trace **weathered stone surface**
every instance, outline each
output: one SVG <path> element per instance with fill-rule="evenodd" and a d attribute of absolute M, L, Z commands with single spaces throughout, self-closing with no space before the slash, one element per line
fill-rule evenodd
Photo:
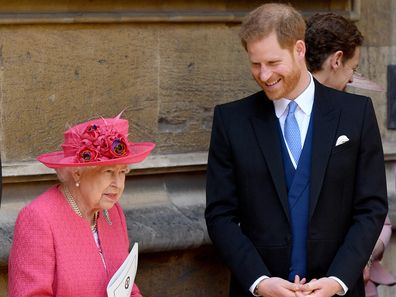
<path fill-rule="evenodd" d="M 211 0 L 189 1 L 172 0 L 162 1 L 157 0 L 135 1 L 114 0 L 110 2 L 105 0 L 90 0 L 89 2 L 78 0 L 57 0 L 55 4 L 52 0 L 37 0 L 33 2 L 28 0 L 16 0 L 12 1 L 3 1 L 0 9 L 0 13 L 10 13 L 17 12 L 22 13 L 27 11 L 39 13 L 44 11 L 47 12 L 111 12 L 136 11 L 144 12 L 167 11 L 173 11 L 176 16 L 178 11 L 202 11 L 206 12 L 227 11 L 233 11 L 237 10 L 244 11 L 249 11 L 262 4 L 264 1 L 256 0 L 235 1 L 223 0 Z M 314 10 L 333 9 L 341 12 L 349 10 L 351 0 L 320 0 L 313 2 L 309 0 L 293 0 L 289 2 L 301 10 Z"/>
<path fill-rule="evenodd" d="M 382 138 L 384 142 L 394 143 L 395 148 L 396 146 L 396 130 L 391 130 L 387 129 L 387 91 L 388 83 L 395 83 L 393 82 L 388 82 L 387 75 L 387 65 L 396 63 L 396 51 L 394 46 L 390 47 L 363 46 L 361 50 L 361 57 L 358 70 L 368 78 L 380 84 L 384 87 L 384 91 L 380 92 L 363 90 L 364 89 L 350 88 L 348 90 L 358 94 L 368 96 L 372 98 Z"/>
<path fill-rule="evenodd" d="M 186 249 L 196 247 L 209 242 L 203 218 L 204 206 L 200 205 L 199 207 L 191 207 L 187 209 L 176 209 L 173 207 L 152 207 L 149 209 L 130 210 L 126 211 L 128 230 L 131 240 L 138 242 L 142 247 L 142 251 L 162 251 L 180 249 Z"/>
<path fill-rule="evenodd" d="M 7 117 L 7 121 L 2 121 L 2 148 L 3 161 L 32 159 L 41 152 L 59 149 L 66 123 L 73 124 L 98 116 L 112 117 L 127 107 L 126 117 L 130 117 L 131 140 L 154 140 L 156 136 L 157 106 L 157 87 L 158 57 L 156 48 L 151 45 L 156 43 L 157 35 L 154 29 L 134 26 L 132 30 L 129 26 L 89 26 L 71 25 L 69 26 L 54 26 L 38 28 L 33 26 L 4 27 L 0 29 L 1 59 L 0 77 L 2 89 L 1 98 L 3 115 Z"/>
<path fill-rule="evenodd" d="M 37 154 L 50 150 L 59 149 L 66 123 L 70 125 L 92 118 L 101 116 L 110 117 L 127 108 L 125 115 L 130 121 L 130 138 L 135 141 L 149 140 L 158 142 L 156 152 L 178 152 L 206 150 L 209 140 L 212 111 L 214 104 L 237 98 L 252 92 L 256 87 L 251 81 L 244 52 L 239 44 L 235 27 L 220 25 L 185 26 L 125 25 L 114 26 L 74 25 L 57 25 L 41 28 L 22 26 L 1 28 L 0 42 L 1 58 L 0 79 L 2 87 L 2 113 L 7 116 L 7 121 L 2 121 L 3 161 L 16 161 L 33 159 Z"/>
<path fill-rule="evenodd" d="M 0 297 L 7 297 L 7 287 L 8 289 L 7 281 L 8 275 L 6 270 L 0 268 Z"/>
<path fill-rule="evenodd" d="M 148 297 L 162 296 L 166 297 L 191 296 L 195 297 L 210 296 L 228 296 L 228 288 L 229 274 L 215 250 L 210 246 L 204 246 L 197 249 L 159 253 L 141 254 L 139 260 L 139 265 L 136 283 L 140 286 L 143 296 Z"/>
<path fill-rule="evenodd" d="M 24 25 L 1 25 L 0 31 L 0 137 L 2 160 L 11 166 L 21 162 L 7 178 L 0 213 L 0 297 L 6 296 L 6 265 L 16 214 L 25 204 L 53 184 L 54 180 L 48 180 L 48 172 L 33 163 L 27 166 L 23 161 L 32 160 L 40 153 L 58 149 L 66 123 L 73 124 L 98 116 L 112 117 L 126 107 L 125 117 L 129 119 L 131 128 L 130 138 L 135 141 L 150 140 L 158 143 L 152 162 L 136 165 L 138 173 L 128 178 L 126 191 L 122 203 L 127 217 L 130 239 L 140 243 L 142 252 L 139 264 L 138 282 L 145 296 L 226 296 L 228 274 L 212 247 L 205 246 L 209 242 L 203 217 L 205 194 L 204 170 L 194 173 L 180 168 L 190 166 L 185 159 L 179 167 L 180 173 L 166 169 L 164 154 L 191 153 L 191 165 L 205 165 L 193 156 L 197 152 L 207 152 L 214 105 L 243 97 L 259 89 L 252 80 L 246 55 L 238 40 L 238 21 L 213 20 L 205 23 L 205 13 L 217 15 L 250 10 L 263 2 L 254 0 L 244 1 L 156 1 L 93 0 L 85 3 L 80 0 L 37 0 L 2 1 L 0 8 L 0 23 L 7 12 L 60 12 L 57 16 L 43 20 L 46 24 Z M 389 0 L 356 0 L 361 7 L 361 16 L 357 23 L 367 40 L 362 50 L 361 73 L 387 87 L 386 64 L 396 64 L 396 2 Z M 386 143 L 388 188 L 391 220 L 396 223 L 396 194 L 394 177 L 395 163 L 396 131 L 386 130 L 386 92 L 380 93 L 352 90 L 372 97 L 383 139 Z M 296 0 L 291 2 L 303 12 L 332 9 L 345 14 L 352 7 L 352 0 L 312 1 Z M 77 18 L 66 18 L 65 13 L 85 12 L 120 12 L 119 20 L 113 13 L 113 22 L 93 22 L 88 18 L 82 23 L 73 23 Z M 135 18 L 140 11 L 147 15 L 159 13 L 160 17 L 143 23 L 138 20 L 125 22 L 120 15 L 133 11 Z M 385 256 L 385 264 L 395 273 L 395 238 Z M 382 288 L 383 296 L 395 296 L 395 288 Z M 23 16 L 16 21 L 23 22 Z"/>
<path fill-rule="evenodd" d="M 200 25 L 195 24 L 181 27 L 165 27 L 161 28 L 160 50 L 161 54 L 160 79 L 160 93 L 159 132 L 162 151 L 167 152 L 174 151 L 176 147 L 186 150 L 207 150 L 208 146 L 214 105 L 228 101 L 235 100 L 247 95 L 257 88 L 250 75 L 245 52 L 240 44 L 237 33 L 237 26 L 215 25 L 208 24 Z"/>
<path fill-rule="evenodd" d="M 387 46 L 394 45 L 395 40 L 391 38 L 396 35 L 392 29 L 392 20 L 394 16 L 395 12 L 395 2 L 392 0 L 378 0 L 374 1 L 366 0 L 360 0 L 361 4 L 361 12 L 360 18 L 357 23 L 357 25 L 365 37 L 366 43 L 370 46 Z"/>

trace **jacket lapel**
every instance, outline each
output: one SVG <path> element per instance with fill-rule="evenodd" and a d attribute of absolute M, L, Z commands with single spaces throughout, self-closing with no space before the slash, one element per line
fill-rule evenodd
<path fill-rule="evenodd" d="M 324 87 L 315 81 L 315 96 L 313 110 L 314 124 L 313 129 L 312 159 L 311 182 L 311 191 L 310 210 L 309 214 L 311 218 L 315 209 L 323 182 L 328 162 L 333 145 L 340 116 L 340 111 L 330 102 L 334 101 L 329 96 L 329 94 Z"/>
<path fill-rule="evenodd" d="M 267 98 L 264 95 L 260 100 L 256 116 L 251 118 L 251 123 L 259 145 L 267 164 L 278 195 L 288 220 L 290 221 L 287 197 L 287 191 L 284 174 L 279 135 L 278 119 L 275 114 L 273 103 Z"/>

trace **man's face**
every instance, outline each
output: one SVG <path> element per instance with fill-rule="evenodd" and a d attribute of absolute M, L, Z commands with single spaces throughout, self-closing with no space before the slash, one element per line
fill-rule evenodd
<path fill-rule="evenodd" d="M 361 48 L 357 47 L 354 52 L 354 55 L 349 59 L 342 63 L 341 67 L 336 71 L 333 78 L 334 78 L 334 82 L 332 83 L 332 87 L 339 90 L 343 90 L 343 92 L 346 88 L 347 83 L 351 83 L 353 80 L 353 75 L 356 70 L 357 70 L 360 58 L 360 49 Z"/>
<path fill-rule="evenodd" d="M 285 98 L 292 99 L 297 97 L 302 92 L 300 79 L 302 71 L 301 65 L 296 60 L 301 53 L 297 52 L 296 46 L 291 49 L 282 49 L 279 44 L 275 33 L 274 32 L 264 38 L 256 41 L 250 42 L 247 45 L 247 51 L 251 66 L 252 76 L 264 91 L 269 99 L 274 100 Z M 304 60 L 305 47 L 303 49 L 302 57 Z"/>

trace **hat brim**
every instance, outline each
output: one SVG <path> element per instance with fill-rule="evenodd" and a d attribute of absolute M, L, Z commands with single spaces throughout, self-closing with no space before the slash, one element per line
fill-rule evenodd
<path fill-rule="evenodd" d="M 50 153 L 43 154 L 37 157 L 37 160 L 44 164 L 46 166 L 50 168 L 76 167 L 93 166 L 106 166 L 122 164 L 131 164 L 140 162 L 144 160 L 150 153 L 154 148 L 156 144 L 149 142 L 142 142 L 138 143 L 129 143 L 128 148 L 130 153 L 128 156 L 117 158 L 112 159 L 95 161 L 87 162 L 76 162 L 76 157 L 65 157 L 63 151 L 59 151 Z"/>
<path fill-rule="evenodd" d="M 384 91 L 384 87 L 379 84 L 368 79 L 362 75 L 360 74 L 355 73 L 354 75 L 353 73 L 353 78 L 352 82 L 347 84 L 347 86 L 351 86 L 357 88 L 374 91 L 380 91 L 378 92 Z"/>

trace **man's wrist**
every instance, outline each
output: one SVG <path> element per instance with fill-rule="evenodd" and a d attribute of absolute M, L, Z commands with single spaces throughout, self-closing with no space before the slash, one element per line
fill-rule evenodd
<path fill-rule="evenodd" d="M 255 288 L 254 289 L 253 294 L 257 296 L 260 296 L 258 292 L 259 284 L 261 283 L 257 284 Z"/>
<path fill-rule="evenodd" d="M 260 296 L 260 295 L 259 291 L 260 293 L 259 285 L 262 281 L 269 278 L 268 276 L 262 276 L 258 278 L 252 285 L 249 289 L 250 292 L 255 296 Z"/>
<path fill-rule="evenodd" d="M 261 280 L 255 287 L 253 293 L 255 296 L 263 296 L 258 292 L 260 291 L 259 288 L 261 284 L 262 286 L 262 284 L 265 279 Z"/>
<path fill-rule="evenodd" d="M 341 290 L 340 291 L 336 293 L 336 295 L 341 296 L 345 295 L 347 293 L 348 289 L 348 288 L 343 281 L 342 281 L 338 278 L 334 276 L 330 276 L 329 278 L 335 280 L 341 288 Z"/>

